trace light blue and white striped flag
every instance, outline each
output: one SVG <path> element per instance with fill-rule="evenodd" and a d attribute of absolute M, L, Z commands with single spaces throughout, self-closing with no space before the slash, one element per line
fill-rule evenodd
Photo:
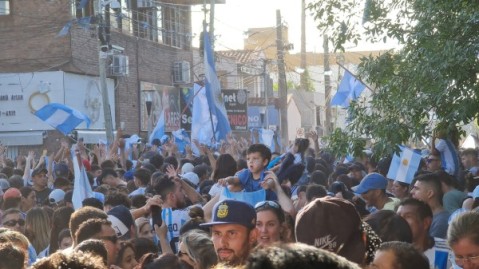
<path fill-rule="evenodd" d="M 333 97 L 330 103 L 331 106 L 336 105 L 346 108 L 349 107 L 350 101 L 355 100 L 360 96 L 362 92 L 366 87 L 366 86 L 348 71 L 346 70 L 340 84 L 336 93 Z"/>
<path fill-rule="evenodd" d="M 195 83 L 193 88 L 194 94 L 193 104 L 192 119 L 192 128 L 191 139 L 196 140 L 201 144 L 211 146 L 213 138 L 213 125 L 216 123 L 211 121 L 212 119 L 209 112 L 209 106 L 207 101 L 205 88 Z M 193 142 L 192 145 L 192 149 L 195 155 L 199 155 L 199 148 L 198 150 Z"/>
<path fill-rule="evenodd" d="M 72 200 L 73 205 L 75 210 L 77 210 L 82 207 L 82 203 L 84 199 L 94 197 L 92 189 L 87 176 L 85 167 L 81 164 L 76 155 L 74 149 L 71 150 L 74 172 L 74 182 Z"/>
<path fill-rule="evenodd" d="M 399 155 L 395 154 L 392 159 L 388 174 L 387 173 L 387 178 L 410 184 L 414 177 L 414 175 L 417 171 L 419 167 L 421 159 L 421 155 L 408 148 L 404 146 L 400 146 L 401 151 Z"/>
<path fill-rule="evenodd" d="M 154 139 L 160 139 L 160 141 L 165 134 L 165 121 L 164 112 L 162 109 L 160 116 L 156 125 L 154 129 L 150 135 L 149 140 L 150 145 Z"/>
<path fill-rule="evenodd" d="M 90 119 L 86 115 L 79 111 L 65 105 L 57 103 L 51 103 L 46 105 L 34 113 L 36 116 L 56 129 L 66 135 L 76 128 L 80 124 L 85 120 L 88 129 L 90 124 Z"/>
<path fill-rule="evenodd" d="M 185 153 L 186 146 L 190 144 L 190 139 L 188 133 L 184 130 L 186 129 L 179 129 L 177 130 L 172 132 L 172 134 L 174 138 L 175 143 L 177 146 L 179 152 L 183 154 Z"/>
<path fill-rule="evenodd" d="M 216 142 L 226 139 L 227 134 L 231 132 L 231 129 L 221 92 L 220 83 L 218 79 L 217 74 L 215 68 L 215 64 L 213 56 L 213 53 L 210 41 L 209 33 L 204 30 L 204 57 L 205 79 L 205 83 L 206 95 L 208 102 L 211 116 L 215 122 L 217 123 L 213 125 Z"/>

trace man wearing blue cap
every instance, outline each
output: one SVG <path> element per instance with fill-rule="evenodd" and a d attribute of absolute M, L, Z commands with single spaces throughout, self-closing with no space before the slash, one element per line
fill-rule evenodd
<path fill-rule="evenodd" d="M 353 191 L 357 194 L 361 196 L 363 200 L 365 200 L 367 206 L 376 208 L 378 210 L 384 209 L 385 210 L 390 210 L 394 211 L 400 200 L 396 198 L 387 197 L 386 190 L 388 183 L 387 179 L 379 173 L 370 173 L 363 178 L 358 186 L 353 187 Z"/>
<path fill-rule="evenodd" d="M 258 234 L 256 227 L 256 213 L 253 207 L 247 203 L 235 200 L 224 200 L 215 204 L 211 222 L 200 225 L 202 226 L 211 227 L 211 231 L 213 243 L 218 256 L 219 261 L 233 266 L 242 265 L 248 256 L 251 249 L 255 246 Z"/>

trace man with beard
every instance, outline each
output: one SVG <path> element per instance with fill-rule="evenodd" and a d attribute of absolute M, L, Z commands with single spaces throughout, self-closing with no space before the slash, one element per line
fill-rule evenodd
<path fill-rule="evenodd" d="M 176 177 L 171 177 L 167 175 L 160 177 L 154 187 L 156 193 L 160 195 L 163 202 L 161 208 L 162 206 L 161 216 L 163 220 L 168 228 L 167 237 L 173 252 L 177 253 L 179 249 L 179 235 L 182 225 L 190 219 L 189 212 L 190 207 L 187 207 L 186 197 L 194 204 L 202 202 L 202 198 L 200 194 L 196 192 L 194 188 L 189 185 L 184 181 Z"/>
<path fill-rule="evenodd" d="M 211 231 L 213 243 L 218 256 L 219 261 L 231 266 L 243 265 L 248 257 L 250 251 L 256 243 L 258 232 L 256 228 L 256 212 L 252 206 L 243 202 L 235 200 L 224 200 L 215 204 L 212 217 L 212 222 L 201 224 L 201 226 L 211 227 Z"/>

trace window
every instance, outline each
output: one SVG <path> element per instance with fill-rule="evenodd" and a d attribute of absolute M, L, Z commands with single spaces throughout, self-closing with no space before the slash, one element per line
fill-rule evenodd
<path fill-rule="evenodd" d="M 10 0 L 0 0 L 0 16 L 3 15 L 10 15 L 11 11 L 10 6 Z"/>
<path fill-rule="evenodd" d="M 72 15 L 78 19 L 85 17 L 94 16 L 95 14 L 95 5 L 97 5 L 97 2 L 92 0 L 87 2 L 87 3 L 84 8 L 80 8 L 80 4 L 81 0 L 76 0 L 71 3 L 73 3 L 72 10 Z"/>
<path fill-rule="evenodd" d="M 183 7 L 167 5 L 163 9 L 163 40 L 165 44 L 174 47 L 182 48 L 187 49 L 190 47 L 191 40 L 190 17 L 190 7 Z"/>

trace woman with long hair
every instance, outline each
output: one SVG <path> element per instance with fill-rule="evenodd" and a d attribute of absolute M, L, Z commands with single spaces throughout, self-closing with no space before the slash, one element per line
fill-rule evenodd
<path fill-rule="evenodd" d="M 288 230 L 285 224 L 285 215 L 281 207 L 277 202 L 273 201 L 264 201 L 256 204 L 255 209 L 257 218 L 256 223 L 256 227 L 258 231 L 258 245 L 262 246 L 266 246 L 278 242 L 284 242 L 285 237 Z"/>
<path fill-rule="evenodd" d="M 216 161 L 216 164 L 214 170 L 212 174 L 212 179 L 215 184 L 210 188 L 209 194 L 213 197 L 219 194 L 220 194 L 222 188 L 223 187 L 218 184 L 218 180 L 224 178 L 231 176 L 234 176 L 237 171 L 237 164 L 234 158 L 229 154 L 221 154 Z"/>
<path fill-rule="evenodd" d="M 115 264 L 116 265 L 123 269 L 131 269 L 136 268 L 134 267 L 138 265 L 138 263 L 135 257 L 135 249 L 132 243 L 127 241 L 126 242 L 122 242 L 120 243 L 120 247 L 118 251 L 117 258 Z"/>
<path fill-rule="evenodd" d="M 191 266 L 195 269 L 208 269 L 212 267 L 218 263 L 218 260 L 214 246 L 212 241 L 208 234 L 204 231 L 195 229 L 187 232 L 181 236 L 179 250 L 178 254 L 179 258 Z"/>
<path fill-rule="evenodd" d="M 59 248 L 60 237 L 58 237 L 60 232 L 65 229 L 69 228 L 69 224 L 71 216 L 75 210 L 70 207 L 63 206 L 56 209 L 53 214 L 53 217 L 51 229 L 50 235 L 51 234 L 49 246 L 49 253 L 51 254 L 56 252 Z"/>
<path fill-rule="evenodd" d="M 49 255 L 46 253 L 48 250 L 47 248 L 49 244 L 51 231 L 51 225 L 49 217 L 47 212 L 41 208 L 35 207 L 28 211 L 25 222 L 25 233 L 35 250 L 39 258 Z M 47 255 L 40 255 L 44 253 Z"/>

